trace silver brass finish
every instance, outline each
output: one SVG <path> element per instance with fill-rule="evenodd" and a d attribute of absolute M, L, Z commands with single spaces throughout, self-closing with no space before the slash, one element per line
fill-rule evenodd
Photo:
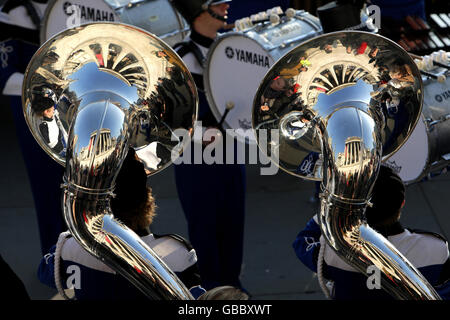
<path fill-rule="evenodd" d="M 373 264 L 381 270 L 381 286 L 395 298 L 424 300 L 441 298 L 421 274 L 382 236 L 369 227 L 365 221 L 365 209 L 368 204 L 381 161 L 395 153 L 411 134 L 420 115 L 423 97 L 421 76 L 414 62 L 408 54 L 395 43 L 383 37 L 369 33 L 353 31 L 327 34 L 303 43 L 283 56 L 267 73 L 258 90 L 253 103 L 253 126 L 258 137 L 260 129 L 278 129 L 279 141 L 269 136 L 268 141 L 279 154 L 268 154 L 282 169 L 294 175 L 311 180 L 322 180 L 323 193 L 321 197 L 320 226 L 325 239 L 338 255 L 358 270 L 367 275 L 367 268 Z M 388 117 L 384 103 L 395 99 L 398 110 L 396 118 Z"/>
<path fill-rule="evenodd" d="M 138 151 L 145 150 L 147 169 L 153 174 L 169 166 L 173 155 L 179 155 L 187 141 L 181 142 L 174 132 L 177 128 L 192 133 L 197 114 L 198 95 L 192 77 L 182 61 L 171 48 L 158 38 L 136 27 L 111 23 L 95 23 L 64 31 L 46 42 L 33 57 L 25 73 L 22 100 L 25 117 L 32 133 L 43 149 L 55 160 L 66 167 L 63 202 L 65 219 L 71 233 L 84 248 L 131 281 L 151 299 L 192 299 L 188 290 L 178 278 L 152 250 L 132 231 L 112 216 L 109 200 L 113 193 L 116 178 L 130 146 Z M 69 135 L 63 151 L 57 153 L 47 144 L 38 126 L 42 120 L 39 106 L 34 103 L 37 96 L 49 91 L 56 95 L 56 105 L 62 125 Z"/>

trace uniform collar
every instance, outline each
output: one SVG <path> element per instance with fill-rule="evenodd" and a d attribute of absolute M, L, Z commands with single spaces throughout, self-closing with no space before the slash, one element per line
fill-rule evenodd
<path fill-rule="evenodd" d="M 195 42 L 206 48 L 209 48 L 214 41 L 213 39 L 203 36 L 193 29 L 192 28 L 190 38 Z"/>
<path fill-rule="evenodd" d="M 149 229 L 148 228 L 145 228 L 137 230 L 136 231 L 135 233 L 139 236 L 142 237 L 147 236 L 151 234 Z"/>
<path fill-rule="evenodd" d="M 405 230 L 403 226 L 402 226 L 400 222 L 397 222 L 393 224 L 388 226 L 372 226 L 373 228 L 384 236 L 386 236 L 384 237 L 396 235 L 401 233 Z"/>

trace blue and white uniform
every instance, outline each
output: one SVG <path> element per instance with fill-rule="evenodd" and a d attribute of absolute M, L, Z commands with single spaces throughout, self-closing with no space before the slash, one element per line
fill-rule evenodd
<path fill-rule="evenodd" d="M 448 244 L 444 239 L 437 235 L 430 233 L 415 232 L 403 228 L 399 225 L 389 233 L 384 235 L 422 274 L 437 290 L 443 299 L 450 299 L 449 289 L 450 265 Z M 368 277 L 355 269 L 338 256 L 333 249 L 326 244 L 324 254 L 323 277 L 334 282 L 333 298 L 337 300 L 348 300 L 352 299 L 365 300 L 378 300 L 393 299 L 388 293 L 381 289 L 368 289 L 366 283 Z M 297 256 L 312 272 L 317 272 L 317 265 L 320 246 L 321 233 L 316 215 L 307 224 L 305 229 L 300 232 L 293 244 Z"/>
<path fill-rule="evenodd" d="M 70 237 L 61 246 L 60 264 L 59 271 L 61 287 L 65 289 L 69 287 L 74 288 L 76 300 L 131 300 L 148 299 L 133 284 L 114 271 L 79 245 L 74 238 Z M 153 234 L 149 234 L 141 238 L 167 265 L 180 279 L 196 298 L 206 291 L 199 287 L 200 283 L 198 272 L 196 251 L 185 240 L 176 235 L 157 236 Z M 56 289 L 55 276 L 55 254 L 56 246 L 53 246 L 50 252 L 41 261 L 38 271 L 38 277 L 41 282 Z"/>

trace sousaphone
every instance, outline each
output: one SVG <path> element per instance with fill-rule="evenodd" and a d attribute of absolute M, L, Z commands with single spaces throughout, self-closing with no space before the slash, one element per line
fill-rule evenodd
<path fill-rule="evenodd" d="M 330 33 L 305 42 L 283 56 L 267 73 L 257 91 L 253 104 L 253 127 L 258 140 L 265 136 L 270 147 L 268 154 L 274 162 L 287 172 L 305 179 L 322 182 L 321 206 L 319 220 L 323 237 L 333 250 L 349 264 L 367 276 L 369 267 L 374 265 L 380 270 L 382 287 L 394 297 L 400 299 L 440 299 L 439 295 L 415 267 L 384 238 L 366 223 L 365 209 L 370 203 L 372 189 L 382 161 L 387 159 L 397 151 L 409 137 L 420 116 L 423 98 L 421 75 L 412 58 L 399 46 L 386 38 L 370 33 L 353 31 Z M 395 103 L 398 110 L 393 117 L 386 112 L 386 103 Z M 268 135 L 263 129 L 270 130 Z"/>
<path fill-rule="evenodd" d="M 112 216 L 109 201 L 114 192 L 115 180 L 130 147 L 135 149 L 152 175 L 167 167 L 175 157 L 181 153 L 185 143 L 174 132 L 179 129 L 191 134 L 197 115 L 197 93 L 192 76 L 176 53 L 164 42 L 152 34 L 133 26 L 110 23 L 95 23 L 64 31 L 44 43 L 33 57 L 25 73 L 22 100 L 25 117 L 31 131 L 39 144 L 55 161 L 66 167 L 64 179 L 63 211 L 68 228 L 76 240 L 88 251 L 129 280 L 151 299 L 192 299 L 189 291 L 178 278 L 152 250 L 132 231 Z M 54 149 L 40 130 L 42 104 L 55 105 L 59 119 L 59 129 L 67 132 L 68 138 L 63 141 L 63 148 Z"/>

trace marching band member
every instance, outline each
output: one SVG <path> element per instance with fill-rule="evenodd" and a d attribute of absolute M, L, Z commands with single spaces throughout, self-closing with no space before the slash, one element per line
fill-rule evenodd
<path fill-rule="evenodd" d="M 41 133 L 44 140 L 50 148 L 54 151 L 59 154 L 64 154 L 68 137 L 66 132 L 60 121 L 59 116 L 58 110 L 55 109 L 55 102 L 48 94 L 42 93 L 44 94 L 35 94 L 34 100 L 32 104 L 35 112 L 40 116 L 41 120 L 39 125 L 39 129 Z"/>
<path fill-rule="evenodd" d="M 245 165 L 241 164 L 183 164 L 175 165 L 175 174 L 178 193 L 188 224 L 189 238 L 197 252 L 202 285 L 207 290 L 220 286 L 227 285 L 242 288 L 239 277 L 243 258 L 243 242 L 245 207 L 245 194 L 246 186 Z M 204 61 L 210 47 L 220 30 L 226 25 L 227 13 L 230 1 L 180 0 L 172 0 L 173 5 L 188 22 L 191 27 L 190 39 L 186 42 L 173 46 L 184 61 L 192 74 L 199 92 L 199 119 L 204 127 L 215 128 L 223 131 L 214 117 L 206 100 L 203 85 L 203 79 Z M 203 148 L 207 145 L 210 141 L 203 141 Z M 224 135 L 214 137 L 218 139 L 223 139 Z M 195 149 L 191 143 L 192 154 Z M 223 159 L 225 163 L 225 149 Z"/>
<path fill-rule="evenodd" d="M 389 240 L 422 274 L 436 289 L 443 299 L 450 299 L 450 266 L 449 251 L 447 241 L 440 235 L 430 232 L 408 229 L 402 226 L 400 222 L 401 210 L 405 202 L 405 187 L 400 177 L 390 168 L 382 165 L 374 187 L 371 201 L 374 206 L 366 208 L 366 217 L 369 225 Z M 370 300 L 382 300 L 391 299 L 390 295 L 383 290 L 369 289 L 367 285 L 367 277 L 341 259 L 327 243 L 324 252 L 324 278 L 330 280 L 327 285 L 331 291 L 330 296 L 337 300 L 365 299 Z M 305 229 L 299 233 L 293 245 L 297 256 L 312 272 L 317 272 L 321 233 L 316 215 L 307 224 Z"/>
<path fill-rule="evenodd" d="M 134 231 L 157 254 L 191 291 L 194 297 L 198 297 L 206 291 L 200 287 L 200 277 L 198 273 L 197 259 L 195 251 L 185 239 L 178 235 L 157 235 L 150 232 L 150 226 L 155 215 L 155 202 L 151 190 L 147 185 L 147 176 L 144 165 L 137 157 L 135 152 L 131 147 L 116 179 L 115 198 L 111 198 L 111 207 L 114 217 Z M 75 239 L 69 236 L 68 232 L 63 232 L 58 242 L 41 261 L 38 272 L 38 276 L 41 282 L 53 288 L 57 288 L 64 297 L 64 289 L 74 287 L 76 300 L 129 300 L 146 299 L 146 296 L 142 293 L 129 281 L 115 272 L 80 246 Z"/>

